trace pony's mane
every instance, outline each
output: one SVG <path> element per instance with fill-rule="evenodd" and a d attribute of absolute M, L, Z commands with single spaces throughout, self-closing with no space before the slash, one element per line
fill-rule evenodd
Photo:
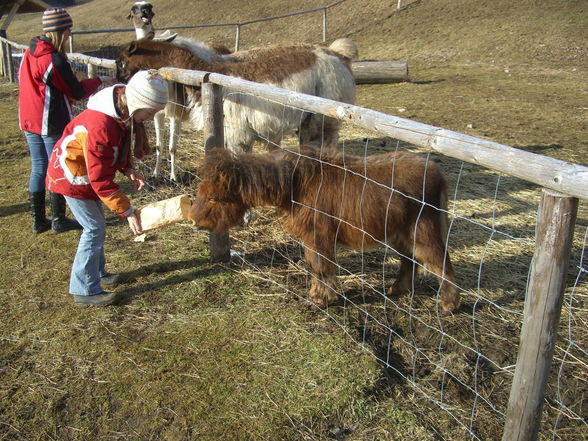
<path fill-rule="evenodd" d="M 193 55 L 210 64 L 217 63 L 222 63 L 228 58 L 217 51 L 215 48 L 204 42 L 185 37 L 177 36 L 172 43 L 187 50 Z"/>
<path fill-rule="evenodd" d="M 121 54 L 128 54 L 132 49 L 132 56 L 144 57 L 148 62 L 150 68 L 158 68 L 171 65 L 175 67 L 193 70 L 207 70 L 209 64 L 189 51 L 186 47 L 167 42 L 154 40 L 136 40 L 129 43 L 121 48 Z"/>
<path fill-rule="evenodd" d="M 226 149 L 220 148 L 214 150 L 206 156 L 199 173 L 203 180 L 209 180 L 215 183 L 215 187 L 224 193 L 223 197 L 240 194 L 244 202 L 250 206 L 256 206 L 271 205 L 281 207 L 290 202 L 290 196 L 292 173 L 292 163 L 276 155 L 261 155 L 253 153 L 240 153 L 235 155 Z"/>

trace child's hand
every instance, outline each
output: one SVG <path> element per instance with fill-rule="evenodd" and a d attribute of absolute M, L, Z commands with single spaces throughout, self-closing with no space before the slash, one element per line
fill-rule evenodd
<path fill-rule="evenodd" d="M 130 228 L 134 235 L 138 235 L 142 233 L 142 230 L 140 218 L 137 213 L 136 210 L 134 213 L 127 217 L 127 218 L 129 225 Z"/>
<path fill-rule="evenodd" d="M 142 189 L 145 185 L 145 180 L 143 176 L 138 172 L 133 169 L 129 169 L 125 174 L 133 183 L 133 187 L 134 191 L 138 191 Z"/>

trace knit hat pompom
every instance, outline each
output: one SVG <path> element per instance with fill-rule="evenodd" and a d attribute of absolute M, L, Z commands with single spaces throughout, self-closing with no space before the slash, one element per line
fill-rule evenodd
<path fill-rule="evenodd" d="M 73 26 L 73 23 L 71 17 L 64 8 L 48 8 L 44 13 L 42 19 L 42 27 L 44 32 L 52 32 L 57 31 L 64 30 Z"/>
<path fill-rule="evenodd" d="M 133 115 L 136 110 L 143 109 L 153 109 L 158 111 L 163 109 L 166 105 L 168 100 L 168 84 L 158 72 L 157 70 L 146 70 L 135 73 L 126 86 L 125 93 L 127 101 L 127 106 L 129 111 L 129 115 Z"/>

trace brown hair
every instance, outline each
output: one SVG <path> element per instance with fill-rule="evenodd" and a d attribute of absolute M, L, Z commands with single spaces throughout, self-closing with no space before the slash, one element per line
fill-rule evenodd
<path fill-rule="evenodd" d="M 123 121 L 127 122 L 130 116 L 127 104 L 127 100 L 125 92 L 125 86 L 120 86 L 115 87 L 114 92 L 114 101 L 117 112 Z"/>

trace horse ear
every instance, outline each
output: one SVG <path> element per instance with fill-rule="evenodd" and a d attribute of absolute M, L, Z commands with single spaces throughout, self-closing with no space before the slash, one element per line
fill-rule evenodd
<path fill-rule="evenodd" d="M 137 43 L 134 41 L 130 43 L 128 50 L 128 55 L 131 55 L 137 51 L 138 47 L 137 48 Z"/>

